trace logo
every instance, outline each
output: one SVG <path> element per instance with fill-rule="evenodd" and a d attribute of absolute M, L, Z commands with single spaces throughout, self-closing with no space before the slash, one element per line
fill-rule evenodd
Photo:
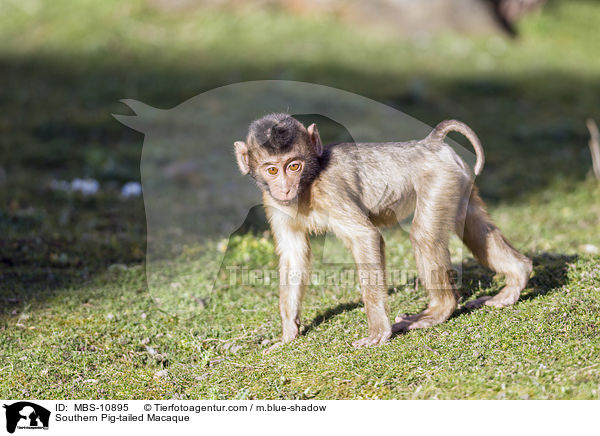
<path fill-rule="evenodd" d="M 2 405 L 6 410 L 6 428 L 9 433 L 14 433 L 16 429 L 48 429 L 49 421 L 51 412 L 43 407 L 33 403 L 24 401 L 20 402 L 17 402 L 10 405 Z"/>
<path fill-rule="evenodd" d="M 235 277 L 252 286 L 262 286 L 257 282 L 262 280 L 268 285 L 275 282 L 279 274 L 275 270 L 255 269 L 261 262 L 253 260 L 255 256 L 271 255 L 270 243 L 253 245 L 250 251 L 233 249 L 236 243 L 230 236 L 251 233 L 261 234 L 268 229 L 260 189 L 240 174 L 233 155 L 234 144 L 247 132 L 250 123 L 265 114 L 285 112 L 307 125 L 317 122 L 326 143 L 362 143 L 411 140 L 428 136 L 433 128 L 392 107 L 349 92 L 321 85 L 283 80 L 265 80 L 231 84 L 207 91 L 169 109 L 157 109 L 138 101 L 128 99 L 122 101 L 133 110 L 134 115 L 113 115 L 119 122 L 145 134 L 140 164 L 147 228 L 145 272 L 150 293 L 160 297 L 160 310 L 185 315 L 190 308 L 185 289 L 196 288 L 200 274 L 211 289 L 215 286 L 228 286 L 227 281 L 233 279 L 230 267 L 242 266 L 242 274 Z M 344 267 L 341 280 L 338 272 L 340 244 L 330 231 L 325 234 L 314 255 L 316 276 L 340 285 L 351 280 L 355 270 L 354 264 Z M 408 220 L 400 219 L 406 211 L 398 209 L 392 199 L 397 197 L 391 186 L 382 185 L 380 191 L 374 191 L 362 208 L 367 219 L 372 211 L 386 211 L 391 219 L 396 217 L 400 227 L 408 234 Z M 450 140 L 445 140 L 471 167 L 476 157 L 471 151 Z M 388 275 L 401 279 L 394 284 L 407 283 L 417 272 L 404 268 L 397 268 Z M 173 291 L 168 298 L 163 298 L 166 267 L 177 281 L 171 283 Z M 366 159 L 357 147 L 353 154 L 357 160 Z M 462 258 L 462 246 L 457 246 L 455 259 Z M 316 218 L 325 226 L 328 219 L 324 214 Z M 457 278 L 462 277 L 461 262 L 455 262 L 459 268 Z M 292 205 L 288 213 L 296 213 Z"/>

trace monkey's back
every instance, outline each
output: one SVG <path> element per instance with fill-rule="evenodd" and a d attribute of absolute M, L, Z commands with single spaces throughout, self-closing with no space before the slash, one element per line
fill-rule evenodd
<path fill-rule="evenodd" d="M 376 225 L 391 225 L 409 215 L 414 211 L 417 198 L 419 194 L 418 190 L 444 180 L 448 180 L 461 184 L 468 182 L 471 177 L 467 167 L 449 145 L 442 142 L 432 143 L 421 141 L 408 141 L 406 142 L 372 143 L 342 143 L 329 145 L 325 150 L 323 167 L 313 186 L 319 193 L 320 204 L 315 204 L 316 208 L 343 207 L 350 205 L 356 205 L 364 216 L 368 216 Z"/>

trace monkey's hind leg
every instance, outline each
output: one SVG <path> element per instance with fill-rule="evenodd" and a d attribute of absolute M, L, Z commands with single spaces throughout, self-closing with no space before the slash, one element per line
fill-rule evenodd
<path fill-rule="evenodd" d="M 453 225 L 453 220 L 458 202 L 449 187 L 450 183 L 442 189 L 435 185 L 418 199 L 410 234 L 412 245 L 420 279 L 424 283 L 429 295 L 430 301 L 427 309 L 416 315 L 397 317 L 392 328 L 395 333 L 420 328 L 426 328 L 440 323 L 448 319 L 457 306 L 458 294 L 455 287 L 448 244 L 449 235 Z"/>
<path fill-rule="evenodd" d="M 467 304 L 466 307 L 470 309 L 486 305 L 501 308 L 514 304 L 518 299 L 521 292 L 526 286 L 532 271 L 532 263 L 530 259 L 520 253 L 509 243 L 496 226 L 492 222 L 485 209 L 485 205 L 479 196 L 475 187 L 473 187 L 467 208 L 462 239 L 482 265 L 505 276 L 506 286 L 494 297 L 487 296 L 479 298 Z M 457 222 L 457 233 L 461 236 L 460 228 L 462 224 Z"/>

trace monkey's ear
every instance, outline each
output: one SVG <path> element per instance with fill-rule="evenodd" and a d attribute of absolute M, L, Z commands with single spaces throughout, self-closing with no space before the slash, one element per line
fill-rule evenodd
<path fill-rule="evenodd" d="M 315 149 L 317 156 L 321 156 L 323 152 L 323 147 L 319 133 L 315 122 L 308 127 L 308 133 L 311 141 Z"/>
<path fill-rule="evenodd" d="M 241 141 L 236 141 L 234 144 L 235 153 L 238 166 L 239 166 L 240 172 L 244 175 L 248 174 L 249 170 L 248 152 L 248 148 L 245 142 Z"/>

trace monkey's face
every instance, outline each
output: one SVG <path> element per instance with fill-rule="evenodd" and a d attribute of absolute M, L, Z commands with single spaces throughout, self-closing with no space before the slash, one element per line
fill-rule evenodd
<path fill-rule="evenodd" d="M 268 191 L 274 199 L 285 204 L 289 203 L 296 199 L 300 191 L 302 176 L 305 166 L 305 161 L 302 157 L 294 153 L 284 155 L 267 157 L 267 160 L 261 163 L 258 170 L 260 174 L 256 174 L 267 186 Z"/>
<path fill-rule="evenodd" d="M 237 162 L 242 174 L 250 174 L 261 188 L 270 194 L 272 198 L 284 204 L 288 204 L 295 200 L 305 187 L 310 185 L 318 173 L 319 169 L 318 158 L 323 154 L 323 146 L 316 125 L 312 124 L 307 128 L 293 118 L 286 114 L 271 114 L 253 122 L 250 126 L 247 141 L 236 141 L 234 145 Z"/>

